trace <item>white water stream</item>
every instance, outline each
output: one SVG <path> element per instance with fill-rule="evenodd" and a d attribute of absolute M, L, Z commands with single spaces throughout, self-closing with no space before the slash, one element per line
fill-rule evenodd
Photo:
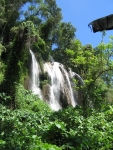
<path fill-rule="evenodd" d="M 67 71 L 63 65 L 57 62 L 53 62 L 51 63 L 49 62 L 44 64 L 44 72 L 48 72 L 47 73 L 49 80 L 48 86 L 45 88 L 49 88 L 46 90 L 49 94 L 48 98 L 43 94 L 45 94 L 43 89 L 44 88 L 40 89 L 40 81 L 39 74 L 41 74 L 40 66 L 39 66 L 38 62 L 35 57 L 34 53 L 30 50 L 31 58 L 32 58 L 31 71 L 31 85 L 30 89 L 32 90 L 34 94 L 39 95 L 40 98 L 43 99 L 48 102 L 51 108 L 56 111 L 60 110 L 64 106 L 72 105 L 74 108 L 77 104 L 76 99 L 75 100 L 73 89 L 71 83 L 73 81 L 70 81 L 75 74 L 68 72 Z M 47 93 L 46 94 L 47 96 Z"/>
<path fill-rule="evenodd" d="M 31 87 L 30 88 L 33 92 L 35 94 L 39 96 L 39 98 L 42 98 L 42 93 L 39 87 L 40 83 L 39 76 L 40 71 L 41 73 L 40 68 L 40 67 L 35 57 L 34 53 L 30 50 L 31 57 L 32 57 L 31 72 Z"/>

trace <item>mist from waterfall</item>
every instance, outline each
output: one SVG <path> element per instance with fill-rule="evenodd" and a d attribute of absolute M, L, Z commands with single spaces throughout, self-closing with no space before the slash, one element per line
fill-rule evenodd
<path fill-rule="evenodd" d="M 74 73 L 69 71 L 69 72 L 65 69 L 64 65 L 61 64 L 52 60 L 52 62 L 48 62 L 44 63 L 44 73 L 47 73 L 48 80 L 49 82 L 44 85 L 42 86 L 44 87 L 40 87 L 40 82 L 41 82 L 40 78 L 40 74 L 42 74 L 39 63 L 38 62 L 33 52 L 30 49 L 31 59 L 32 57 L 31 72 L 31 83 L 30 88 L 33 92 L 33 93 L 37 95 L 42 99 L 48 103 L 53 110 L 57 111 L 69 105 L 72 105 L 74 108 L 77 104 L 77 99 L 76 101 L 77 96 L 76 95 L 76 91 L 75 93 L 72 86 L 74 83 L 72 84 L 73 80 L 72 80 L 75 75 L 77 76 L 78 75 Z"/>

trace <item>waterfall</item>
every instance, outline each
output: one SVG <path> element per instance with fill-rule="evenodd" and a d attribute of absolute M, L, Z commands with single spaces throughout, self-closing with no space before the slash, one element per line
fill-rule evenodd
<path fill-rule="evenodd" d="M 31 71 L 31 83 L 30 90 L 32 90 L 34 94 L 38 95 L 40 99 L 41 97 L 42 99 L 42 94 L 40 89 L 39 86 L 40 82 L 39 77 L 40 71 L 41 73 L 39 65 L 35 57 L 34 53 L 30 50 L 31 58 L 32 58 Z"/>
<path fill-rule="evenodd" d="M 57 111 L 57 110 L 61 109 L 60 100 L 60 91 L 59 93 L 60 89 L 61 84 L 60 86 L 61 83 L 62 85 L 62 75 L 58 67 L 58 63 L 55 62 L 52 66 L 50 63 L 45 63 L 44 66 L 45 72 L 47 72 L 49 76 L 51 81 L 50 94 L 50 102 L 49 100 L 50 106 L 52 109 Z"/>
<path fill-rule="evenodd" d="M 47 81 L 49 81 L 40 88 L 40 82 L 41 82 L 45 83 L 43 78 L 43 81 L 40 81 L 39 75 L 41 74 L 40 66 L 35 57 L 34 53 L 30 50 L 31 58 L 32 58 L 31 71 L 31 85 L 30 89 L 32 90 L 34 94 L 39 95 L 39 97 L 48 103 L 53 110 L 57 111 L 69 105 L 72 105 L 74 108 L 77 104 L 77 99 L 76 92 L 74 92 L 72 85 L 76 86 L 75 85 L 72 80 L 78 74 L 69 71 L 69 72 L 65 69 L 64 65 L 61 64 L 57 62 L 54 62 L 53 58 L 52 60 L 53 61 L 44 63 L 44 73 L 48 74 L 47 75 Z M 79 75 L 78 76 L 79 78 Z"/>
<path fill-rule="evenodd" d="M 77 83 L 77 85 L 76 86 L 79 87 L 78 90 L 77 89 L 75 93 L 74 94 L 75 99 L 76 97 L 77 104 L 82 106 L 83 105 L 82 102 L 84 90 L 83 91 L 84 82 L 80 75 L 76 73 L 71 71 L 70 69 L 69 71 L 69 75 L 71 80 L 76 79 Z M 72 87 L 74 84 L 74 82 L 72 82 Z M 75 87 L 75 88 L 76 88 L 77 87 Z M 73 88 L 73 90 L 74 90 L 74 89 Z"/>
<path fill-rule="evenodd" d="M 67 84 L 67 89 L 70 96 L 70 97 L 71 104 L 74 108 L 76 105 L 74 97 L 74 93 L 72 88 L 71 83 L 69 76 L 69 74 L 66 70 L 62 64 L 61 66 L 61 70 L 62 68 L 63 73 L 65 76 L 65 80 Z"/>
<path fill-rule="evenodd" d="M 76 73 L 71 71 L 72 70 L 69 70 L 69 74 L 72 79 L 74 78 L 78 80 L 81 87 L 82 86 L 84 85 L 84 82 L 80 75 Z"/>

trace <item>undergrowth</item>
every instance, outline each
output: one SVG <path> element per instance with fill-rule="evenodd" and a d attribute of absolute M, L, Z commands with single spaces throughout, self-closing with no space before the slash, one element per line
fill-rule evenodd
<path fill-rule="evenodd" d="M 74 107 L 68 107 L 64 109 L 57 112 L 52 111 L 46 103 L 41 100 L 35 95 L 30 91 L 25 90 L 21 84 L 17 88 L 17 95 L 16 95 L 18 107 L 14 110 L 8 109 L 5 105 L 1 104 L 0 107 L 0 149 L 3 150 L 60 150 L 109 150 L 113 148 L 113 110 L 113 106 L 108 106 L 101 112 L 97 112 L 94 110 L 90 110 L 90 115 L 86 118 L 84 118 L 82 108 L 80 107 L 72 108 Z M 5 94 L 4 97 L 5 99 Z"/>

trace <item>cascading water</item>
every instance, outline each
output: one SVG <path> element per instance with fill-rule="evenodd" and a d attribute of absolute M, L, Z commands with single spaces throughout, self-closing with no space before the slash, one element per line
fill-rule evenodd
<path fill-rule="evenodd" d="M 32 69 L 31 74 L 31 84 L 30 89 L 34 92 L 32 93 L 36 94 L 41 98 L 42 98 L 42 94 L 40 89 L 39 86 L 40 82 L 39 78 L 40 68 L 38 63 L 33 52 L 30 50 L 31 58 L 32 58 L 31 71 Z"/>
<path fill-rule="evenodd" d="M 71 71 L 72 70 L 69 70 L 69 74 L 72 79 L 75 78 L 79 81 L 81 86 L 85 85 L 84 84 L 84 81 L 83 80 L 80 76 L 80 75 L 76 73 Z"/>
<path fill-rule="evenodd" d="M 48 82 L 47 84 L 42 86 L 42 88 L 40 88 L 40 82 L 41 82 L 39 78 L 39 74 L 41 74 L 40 66 L 39 65 L 35 57 L 35 56 L 31 50 L 30 49 L 30 53 L 32 58 L 32 64 L 31 75 L 32 73 L 31 80 L 31 88 L 30 88 L 33 92 L 35 94 L 39 95 L 39 97 L 48 103 L 53 110 L 57 111 L 69 105 L 71 105 L 74 107 L 77 105 L 76 94 L 73 90 L 72 85 L 72 78 L 76 75 L 73 73 L 72 75 L 72 72 L 67 72 L 67 71 L 63 65 L 57 62 L 55 62 L 54 63 L 53 58 L 51 63 L 49 62 L 44 64 L 44 72 L 47 73 L 48 78 Z"/>
<path fill-rule="evenodd" d="M 70 98 L 71 104 L 74 108 L 76 105 L 74 97 L 73 91 L 70 80 L 69 75 L 69 74 L 65 69 L 63 65 L 61 66 L 63 74 L 65 75 L 65 79 L 67 86 L 68 91 Z"/>
<path fill-rule="evenodd" d="M 78 89 L 79 90 L 76 90 L 75 94 L 74 92 L 74 96 L 76 100 L 78 105 L 82 105 L 83 91 L 84 93 L 83 89 L 84 85 L 84 82 L 80 75 L 76 73 L 71 71 L 70 69 L 69 71 L 69 75 L 71 80 L 76 79 L 77 83 L 77 85 L 76 85 Z M 74 82 L 71 82 L 73 87 L 74 83 Z M 74 88 L 76 89 L 76 87 Z M 79 87 L 80 88 L 78 88 L 78 87 Z M 73 88 L 73 90 L 74 90 L 74 89 Z"/>
<path fill-rule="evenodd" d="M 50 101 L 49 99 L 50 106 L 52 109 L 57 111 L 57 110 L 61 109 L 60 100 L 60 92 L 59 92 L 61 84 L 60 86 L 61 83 L 62 85 L 62 75 L 58 67 L 58 63 L 55 62 L 55 64 L 54 62 L 52 66 L 50 63 L 45 63 L 44 67 L 45 71 L 46 72 L 47 72 L 50 78 L 51 82 L 50 85 L 51 83 L 50 92 Z"/>

